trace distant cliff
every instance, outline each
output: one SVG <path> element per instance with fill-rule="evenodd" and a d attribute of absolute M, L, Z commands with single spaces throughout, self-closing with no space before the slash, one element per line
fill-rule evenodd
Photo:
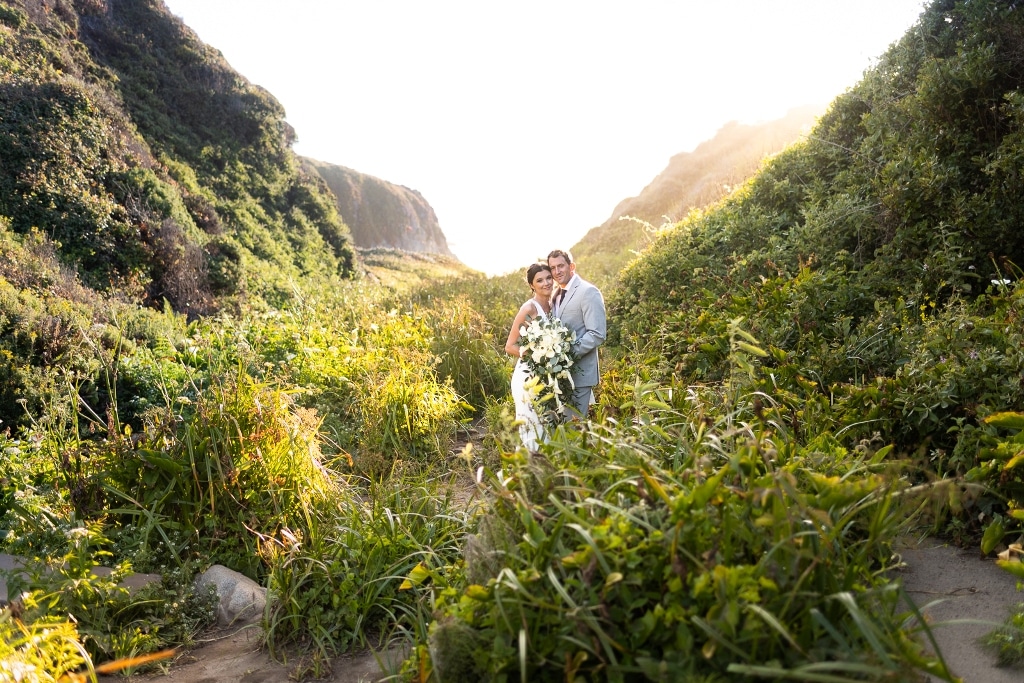
<path fill-rule="evenodd" d="M 671 158 L 667 167 L 636 196 L 621 201 L 603 224 L 590 230 L 572 250 L 576 259 L 583 259 L 585 271 L 593 277 L 612 279 L 650 240 L 651 234 L 644 222 L 656 228 L 682 220 L 691 210 L 707 206 L 719 200 L 755 174 L 767 156 L 777 153 L 807 132 L 824 108 L 807 106 L 791 110 L 785 117 L 771 122 L 749 125 L 731 122 L 722 127 L 711 140 L 703 142 L 692 152 L 679 153 Z"/>
<path fill-rule="evenodd" d="M 337 208 L 344 221 L 350 228 L 354 243 L 359 249 L 370 249 L 383 247 L 413 252 L 452 255 L 433 209 L 418 191 L 340 166 L 311 159 L 304 159 L 323 178 L 337 198 Z"/>

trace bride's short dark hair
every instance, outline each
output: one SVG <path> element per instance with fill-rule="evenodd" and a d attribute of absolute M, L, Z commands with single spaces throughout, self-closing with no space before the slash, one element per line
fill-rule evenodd
<path fill-rule="evenodd" d="M 544 263 L 535 263 L 528 267 L 526 275 L 526 280 L 529 285 L 532 285 L 536 275 L 543 271 L 551 272 L 550 267 Z"/>

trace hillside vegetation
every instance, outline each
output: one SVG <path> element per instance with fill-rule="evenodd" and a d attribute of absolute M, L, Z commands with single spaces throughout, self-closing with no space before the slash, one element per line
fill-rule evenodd
<path fill-rule="evenodd" d="M 216 561 L 263 582 L 271 597 L 262 623 L 267 650 L 295 664 L 295 679 L 326 676 L 336 656 L 361 646 L 402 645 L 410 655 L 395 676 L 406 681 L 863 681 L 956 680 L 940 653 L 926 647 L 930 628 L 902 587 L 894 545 L 901 535 L 935 532 L 993 555 L 1018 539 L 1024 517 L 1024 289 L 1020 289 L 1024 81 L 1024 8 L 997 0 L 936 0 L 855 88 L 837 99 L 806 139 L 776 156 L 736 192 L 663 233 L 605 289 L 611 323 L 598 399 L 590 420 L 557 427 L 536 453 L 522 448 L 508 392 L 507 324 L 529 291 L 521 279 L 460 274 L 456 264 L 423 258 L 396 268 L 400 284 L 349 279 L 329 228 L 294 232 L 267 255 L 246 246 L 283 215 L 301 223 L 306 211 L 276 203 L 295 166 L 285 148 L 271 145 L 274 115 L 249 130 L 267 154 L 204 136 L 205 120 L 180 118 L 147 95 L 176 80 L 187 54 L 159 63 L 165 32 L 191 35 L 155 4 L 82 2 L 0 5 L 5 60 L 35 54 L 27 68 L 57 73 L 55 45 L 80 59 L 95 49 L 100 71 L 122 64 L 116 93 L 139 120 L 165 134 L 122 138 L 152 148 L 154 188 L 176 188 L 188 174 L 167 153 L 203 139 L 190 184 L 211 190 L 212 215 L 239 220 L 238 249 L 250 294 L 216 315 L 139 306 L 126 282 L 150 282 L 125 261 L 91 271 L 44 230 L 22 229 L 13 211 L 0 222 L 0 369 L 4 374 L 0 515 L 3 549 L 29 558 L 27 572 L 9 579 L 18 604 L 0 614 L 0 661 L 7 670 L 89 674 L 91 664 L 188 644 L 210 620 L 211 601 L 190 582 L 195 571 Z M 57 176 L 61 196 L 102 207 L 92 176 Z M 67 148 L 77 154 L 108 119 L 68 117 Z M 142 596 L 117 588 L 116 577 L 131 570 L 160 572 L 163 582 Z M 1024 659 L 1020 626 L 1008 623 L 1001 659 Z M 247 97 L 220 99 L 215 87 L 205 111 L 246 112 Z M 118 25 L 107 46 L 63 38 Z M 29 145 L 45 131 L 26 113 L 32 135 L 3 137 L 5 145 Z M 117 567 L 113 580 L 91 576 L 93 561 Z M 72 167 L 43 165 L 26 182 Z M 1022 563 L 1000 562 L 1023 579 Z M 366 253 L 384 265 L 394 253 Z"/>
<path fill-rule="evenodd" d="M 711 139 L 700 144 L 692 151 L 674 155 L 665 169 L 636 196 L 621 200 L 604 223 L 590 230 L 571 250 L 575 258 L 586 265 L 589 279 L 601 284 L 612 284 L 622 268 L 653 241 L 658 231 L 685 218 L 690 211 L 715 203 L 751 177 L 769 156 L 777 153 L 807 133 L 822 109 L 813 105 L 792 109 L 782 119 L 756 124 L 728 123 Z"/>
<path fill-rule="evenodd" d="M 1024 502 L 1024 471 L 999 459 L 993 449 L 1003 433 L 985 420 L 998 412 L 1024 407 L 1024 335 L 1017 284 L 1024 258 L 1022 155 L 1024 140 L 1024 25 L 1019 8 L 1007 3 L 939 2 L 849 91 L 836 99 L 806 140 L 775 157 L 750 182 L 716 206 L 677 225 L 625 271 L 610 300 L 613 337 L 650 378 L 676 385 L 725 381 L 729 376 L 729 329 L 738 323 L 766 349 L 756 386 L 784 422 L 801 432 L 812 414 L 817 428 L 848 438 L 879 438 L 945 475 L 994 486 L 958 523 L 1001 530 L 1007 514 L 1019 520 Z"/>
<path fill-rule="evenodd" d="M 16 236 L 38 234 L 67 267 L 77 271 L 85 285 L 144 304 L 168 301 L 174 309 L 195 314 L 208 313 L 247 297 L 277 299 L 288 294 L 288 279 L 313 274 L 352 274 L 354 255 L 348 230 L 339 218 L 331 196 L 316 174 L 304 173 L 290 148 L 294 135 L 277 100 L 233 71 L 218 52 L 204 45 L 157 0 L 12 1 L 0 6 L 0 107 L 4 113 L 0 138 L 0 222 Z"/>

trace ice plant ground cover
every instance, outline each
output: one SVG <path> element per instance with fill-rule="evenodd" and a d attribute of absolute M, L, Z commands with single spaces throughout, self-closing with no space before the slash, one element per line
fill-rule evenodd
<path fill-rule="evenodd" d="M 521 358 L 531 374 L 544 384 L 537 398 L 537 411 L 542 423 L 547 427 L 555 426 L 565 419 L 565 404 L 574 389 L 571 370 L 577 359 L 572 349 L 576 336 L 557 318 L 536 317 L 520 327 L 522 354 Z"/>

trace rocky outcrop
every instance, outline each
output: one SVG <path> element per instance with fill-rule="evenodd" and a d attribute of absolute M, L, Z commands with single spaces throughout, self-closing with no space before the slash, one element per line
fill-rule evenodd
<path fill-rule="evenodd" d="M 345 223 L 349 226 L 355 245 L 360 249 L 389 248 L 412 252 L 452 255 L 433 208 L 418 191 L 337 165 L 306 158 L 306 163 L 322 177 L 336 197 L 337 207 Z"/>

